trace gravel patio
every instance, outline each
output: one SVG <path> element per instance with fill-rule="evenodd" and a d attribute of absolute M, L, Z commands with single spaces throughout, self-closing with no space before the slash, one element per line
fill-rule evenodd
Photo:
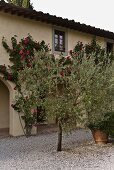
<path fill-rule="evenodd" d="M 34 136 L 27 138 L 23 136 L 21 137 L 11 137 L 1 138 L 0 141 L 0 170 L 114 170 L 114 146 L 110 143 L 106 145 L 102 146 L 97 146 L 93 141 L 90 131 L 79 130 L 75 130 L 70 134 L 68 135 L 64 134 L 63 139 L 63 150 L 64 151 L 56 153 L 57 137 L 57 133 L 39 134 L 38 136 Z"/>

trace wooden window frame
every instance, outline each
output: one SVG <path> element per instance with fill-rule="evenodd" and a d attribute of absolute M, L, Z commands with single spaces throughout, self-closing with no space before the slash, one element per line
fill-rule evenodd
<path fill-rule="evenodd" d="M 63 52 L 65 52 L 65 33 L 66 32 L 55 29 L 54 32 L 54 51 Z M 64 41 L 63 42 L 61 45 L 60 40 Z M 56 47 L 56 44 L 58 44 L 58 47 Z M 58 43 L 56 43 L 56 41 L 57 39 Z M 57 34 L 57 38 L 55 37 Z M 62 40 L 61 38 L 62 36 Z M 62 48 L 62 49 L 61 50 L 61 48 Z"/>

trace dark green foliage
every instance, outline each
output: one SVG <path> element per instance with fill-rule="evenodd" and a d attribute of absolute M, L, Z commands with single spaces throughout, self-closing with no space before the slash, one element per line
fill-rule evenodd
<path fill-rule="evenodd" d="M 31 0 L 7 0 L 7 2 L 18 6 L 21 7 L 32 9 L 33 9 L 33 6 L 31 2 L 29 1 Z"/>
<path fill-rule="evenodd" d="M 89 127 L 92 131 L 93 130 L 97 129 L 98 131 L 98 129 L 103 131 L 106 132 L 106 133 L 112 135 L 110 136 L 114 136 L 114 112 L 106 112 L 108 113 L 104 113 L 106 114 L 104 115 L 106 120 L 100 121 L 101 122 L 97 122 L 94 124 L 89 124 L 88 128 Z"/>
<path fill-rule="evenodd" d="M 110 115 L 108 123 L 108 126 L 106 127 L 109 127 L 109 132 L 110 136 L 114 138 L 114 113 L 113 111 Z"/>

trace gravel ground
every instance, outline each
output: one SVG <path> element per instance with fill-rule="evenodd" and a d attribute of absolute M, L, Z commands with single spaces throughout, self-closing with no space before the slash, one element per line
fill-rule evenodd
<path fill-rule="evenodd" d="M 0 139 L 0 170 L 114 170 L 114 145 L 110 144 L 99 146 L 94 144 L 92 137 L 90 132 L 82 130 L 77 130 L 73 132 L 74 133 L 68 135 L 64 134 L 63 139 L 63 151 L 61 152 L 56 152 L 57 137 L 57 133 L 45 134 L 41 134 L 37 136 L 33 136 L 28 138 L 22 137 L 11 137 Z"/>

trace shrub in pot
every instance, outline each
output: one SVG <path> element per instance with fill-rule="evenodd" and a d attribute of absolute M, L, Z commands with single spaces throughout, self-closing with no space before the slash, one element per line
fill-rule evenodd
<path fill-rule="evenodd" d="M 81 97 L 85 112 L 86 112 L 86 118 L 87 122 L 86 126 L 90 128 L 91 129 L 93 134 L 95 133 L 93 132 L 98 132 L 97 134 L 105 135 L 106 139 L 108 135 L 107 128 L 109 129 L 109 120 L 110 114 L 113 110 L 113 99 L 114 94 L 112 93 L 114 90 L 113 65 L 113 59 L 114 55 L 105 53 L 105 49 L 104 49 L 93 40 L 92 43 L 84 46 L 83 45 L 82 43 L 78 43 L 73 51 L 71 51 L 71 55 L 73 59 L 73 64 L 75 61 L 77 67 L 77 71 L 76 74 L 78 73 L 79 80 L 78 81 L 80 89 Z"/>
<path fill-rule="evenodd" d="M 104 143 L 107 143 L 106 138 L 108 138 L 109 130 L 110 129 L 109 125 L 109 121 L 112 114 L 111 114 L 113 110 L 113 95 L 112 91 L 114 91 L 113 69 L 113 64 L 107 63 L 107 66 L 104 67 L 103 65 L 103 61 L 96 64 L 95 63 L 93 57 L 94 59 L 94 52 L 88 62 L 84 57 L 80 66 L 79 72 L 82 81 L 78 83 L 80 83 L 81 90 L 83 102 L 84 106 L 85 104 L 85 109 L 87 117 L 87 125 L 92 131 L 92 133 L 95 139 L 96 134 L 97 132 L 97 136 L 101 135 L 103 137 L 103 141 L 101 141 L 102 139 L 97 140 L 96 143 L 102 143 L 104 140 Z"/>
<path fill-rule="evenodd" d="M 108 140 L 109 134 L 112 139 L 114 136 L 114 112 L 108 112 L 106 113 L 105 114 L 105 120 L 103 121 L 97 122 L 94 124 L 89 124 L 89 126 L 87 126 L 91 129 L 95 142 L 98 143 L 102 143 L 100 144 L 104 143 L 108 143 Z"/>
<path fill-rule="evenodd" d="M 104 144 L 108 143 L 108 140 L 110 128 L 109 124 L 109 120 L 107 117 L 107 120 L 103 121 L 97 122 L 94 124 L 90 123 L 88 126 L 88 127 L 91 131 L 93 135 L 93 137 L 95 141 L 95 143 L 100 144 Z"/>

